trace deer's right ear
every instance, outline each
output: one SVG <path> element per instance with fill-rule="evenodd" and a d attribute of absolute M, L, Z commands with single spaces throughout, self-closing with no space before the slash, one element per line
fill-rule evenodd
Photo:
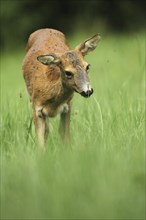
<path fill-rule="evenodd" d="M 37 60 L 43 64 L 46 65 L 56 64 L 56 65 L 60 63 L 60 61 L 59 57 L 58 57 L 54 54 L 48 54 L 46 55 L 41 55 L 37 57 Z"/>

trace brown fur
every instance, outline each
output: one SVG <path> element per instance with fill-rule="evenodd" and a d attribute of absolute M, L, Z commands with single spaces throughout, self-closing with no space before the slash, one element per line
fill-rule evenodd
<path fill-rule="evenodd" d="M 61 116 L 60 132 L 63 138 L 66 139 L 69 137 L 70 105 L 70 102 L 73 96 L 73 92 L 76 91 L 80 93 L 82 92 L 82 84 L 89 80 L 85 70 L 87 65 L 83 58 L 86 52 L 86 48 L 88 45 L 83 46 L 83 42 L 77 49 L 71 50 L 69 46 L 63 33 L 59 31 L 51 29 L 42 29 L 36 31 L 30 35 L 27 46 L 26 51 L 26 55 L 23 62 L 23 73 L 25 81 L 32 105 L 33 109 L 34 121 L 36 132 L 40 143 L 43 147 L 44 140 L 48 133 L 47 117 L 54 117 L 58 112 L 61 107 L 62 109 Z M 56 58 L 60 61 L 52 64 L 49 60 L 50 64 L 45 66 L 43 62 L 39 62 L 38 57 L 49 54 Z M 72 79 L 66 79 L 64 72 L 69 70 L 72 74 Z M 65 105 L 62 107 L 61 106 L 66 103 L 67 105 L 67 110 Z M 92 49 L 90 45 L 90 50 Z"/>

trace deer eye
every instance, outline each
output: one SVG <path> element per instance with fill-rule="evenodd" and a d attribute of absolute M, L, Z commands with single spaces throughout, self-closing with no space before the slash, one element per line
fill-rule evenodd
<path fill-rule="evenodd" d="M 67 71 L 65 71 L 65 77 L 69 79 L 71 79 L 73 75 L 71 72 Z"/>
<path fill-rule="evenodd" d="M 86 67 L 86 71 L 88 72 L 90 68 L 90 64 L 89 63 Z"/>

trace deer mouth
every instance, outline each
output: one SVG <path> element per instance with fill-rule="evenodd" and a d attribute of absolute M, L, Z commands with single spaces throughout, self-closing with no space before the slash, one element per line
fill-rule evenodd
<path fill-rule="evenodd" d="M 80 95 L 86 98 L 90 97 L 93 93 L 93 89 L 91 87 L 91 90 L 85 91 L 87 92 L 83 91 L 79 94 L 82 94 Z"/>
<path fill-rule="evenodd" d="M 93 93 L 94 91 L 91 87 L 89 90 L 80 92 L 76 89 L 73 90 L 78 93 L 82 96 L 86 98 L 89 98 Z"/>

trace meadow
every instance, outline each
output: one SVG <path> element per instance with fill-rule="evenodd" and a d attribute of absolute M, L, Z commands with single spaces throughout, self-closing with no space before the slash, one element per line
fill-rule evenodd
<path fill-rule="evenodd" d="M 94 89 L 94 93 L 88 100 L 75 93 L 73 103 L 73 108 L 71 116 L 71 139 L 70 144 L 65 146 L 62 142 L 58 133 L 59 116 L 50 120 L 50 134 L 46 146 L 46 152 L 42 154 L 37 150 L 35 139 L 34 127 L 30 125 L 32 115 L 31 108 L 22 75 L 21 66 L 24 55 L 24 51 L 14 51 L 2 53 L 1 60 L 1 175 L 1 219 L 84 219 L 107 219 L 116 220 L 120 219 L 139 220 L 145 218 L 145 103 L 145 33 L 136 33 L 136 34 L 116 36 L 112 35 L 102 36 L 102 39 L 95 51 L 85 58 L 91 65 L 89 78 Z M 86 39 L 89 35 L 80 34 L 69 38 L 70 45 L 74 46 L 82 40 Z"/>

